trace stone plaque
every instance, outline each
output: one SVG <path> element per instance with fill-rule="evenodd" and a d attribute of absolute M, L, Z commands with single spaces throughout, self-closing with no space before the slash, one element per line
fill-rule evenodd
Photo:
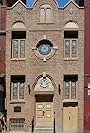
<path fill-rule="evenodd" d="M 21 112 L 21 106 L 17 106 L 15 107 L 14 108 L 14 112 Z"/>

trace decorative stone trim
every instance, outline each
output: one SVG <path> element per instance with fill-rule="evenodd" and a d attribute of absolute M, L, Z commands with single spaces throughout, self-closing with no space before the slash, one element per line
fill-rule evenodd
<path fill-rule="evenodd" d="M 38 58 L 44 61 L 45 63 L 46 61 L 47 60 L 51 58 L 55 55 L 57 48 L 58 50 L 57 45 L 56 47 L 52 47 L 51 50 L 51 52 L 47 55 L 41 55 L 38 50 L 38 48 L 34 47 L 36 48 L 32 48 L 32 50 L 37 58 Z"/>

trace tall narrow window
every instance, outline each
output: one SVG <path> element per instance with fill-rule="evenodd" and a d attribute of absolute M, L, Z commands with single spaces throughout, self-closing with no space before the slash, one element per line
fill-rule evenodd
<path fill-rule="evenodd" d="M 51 15 L 52 9 L 51 11 L 51 6 L 47 4 L 45 4 L 41 6 L 40 11 L 40 23 L 51 23 L 52 22 L 52 18 L 51 20 L 52 17 L 52 13 Z"/>
<path fill-rule="evenodd" d="M 13 99 L 18 99 L 18 82 L 17 81 L 13 81 L 12 85 L 13 91 Z"/>
<path fill-rule="evenodd" d="M 25 56 L 25 40 L 20 40 L 20 58 L 24 58 Z"/>
<path fill-rule="evenodd" d="M 65 81 L 64 85 L 65 83 L 65 98 L 69 99 L 69 91 L 70 85 L 68 81 Z"/>
<path fill-rule="evenodd" d="M 20 99 L 24 99 L 24 82 L 22 80 L 19 84 L 19 97 Z"/>
<path fill-rule="evenodd" d="M 47 24 L 49 22 L 51 22 L 51 8 L 47 8 L 46 11 L 46 20 Z"/>
<path fill-rule="evenodd" d="M 12 99 L 18 99 L 16 100 L 20 99 L 24 99 L 24 90 L 25 86 L 24 88 L 25 84 L 25 76 L 11 76 L 11 87 Z"/>
<path fill-rule="evenodd" d="M 12 45 L 13 49 L 13 58 L 18 58 L 18 48 L 19 44 L 18 46 L 18 40 L 13 40 L 12 44 L 13 43 Z"/>
<path fill-rule="evenodd" d="M 77 47 L 78 45 L 78 31 L 65 31 L 64 34 L 64 57 L 67 58 L 77 58 L 77 57 L 78 51 L 77 53 L 78 49 Z"/>
<path fill-rule="evenodd" d="M 26 32 L 24 31 L 13 31 L 12 34 L 12 58 L 25 58 L 25 46 Z"/>
<path fill-rule="evenodd" d="M 40 21 L 41 23 L 45 23 L 45 10 L 46 9 L 42 8 L 40 10 Z"/>
<path fill-rule="evenodd" d="M 67 99 L 76 99 L 77 97 L 76 93 L 77 89 L 77 84 L 78 76 L 76 75 L 65 75 L 64 78 L 64 98 Z"/>
<path fill-rule="evenodd" d="M 70 57 L 70 40 L 65 40 L 65 57 L 68 57 L 66 58 Z"/>
<path fill-rule="evenodd" d="M 71 45 L 71 49 L 72 51 L 71 50 L 72 56 L 73 57 L 77 57 L 77 40 L 75 40 L 73 39 L 71 43 L 72 43 Z"/>
<path fill-rule="evenodd" d="M 74 99 L 76 98 L 76 81 L 72 81 L 71 84 L 71 98 Z"/>

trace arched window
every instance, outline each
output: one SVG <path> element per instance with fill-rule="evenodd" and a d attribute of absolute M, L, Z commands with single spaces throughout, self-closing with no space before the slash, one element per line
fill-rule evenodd
<path fill-rule="evenodd" d="M 12 43 L 11 50 L 12 48 L 11 52 L 12 51 L 11 55 L 13 55 L 11 57 L 15 59 L 15 58 L 19 59 L 17 58 L 21 59 L 19 58 L 25 58 L 25 49 L 26 35 L 26 28 L 24 23 L 20 21 L 19 22 L 15 22 L 12 26 Z"/>
<path fill-rule="evenodd" d="M 46 20 L 47 24 L 49 22 L 51 22 L 51 8 L 47 8 L 46 11 Z"/>
<path fill-rule="evenodd" d="M 73 59 L 75 58 L 76 59 L 78 55 L 78 25 L 74 22 L 71 21 L 67 23 L 66 24 L 64 27 L 64 58 Z"/>
<path fill-rule="evenodd" d="M 52 15 L 51 6 L 47 4 L 45 4 L 41 6 L 40 9 L 40 23 L 51 23 L 52 19 Z"/>
<path fill-rule="evenodd" d="M 40 22 L 43 23 L 45 22 L 45 12 L 44 8 L 41 8 L 40 11 Z"/>

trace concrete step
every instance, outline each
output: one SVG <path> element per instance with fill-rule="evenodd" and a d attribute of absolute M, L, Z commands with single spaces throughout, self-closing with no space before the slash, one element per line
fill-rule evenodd
<path fill-rule="evenodd" d="M 53 128 L 35 128 L 34 131 L 34 133 L 53 133 Z"/>

